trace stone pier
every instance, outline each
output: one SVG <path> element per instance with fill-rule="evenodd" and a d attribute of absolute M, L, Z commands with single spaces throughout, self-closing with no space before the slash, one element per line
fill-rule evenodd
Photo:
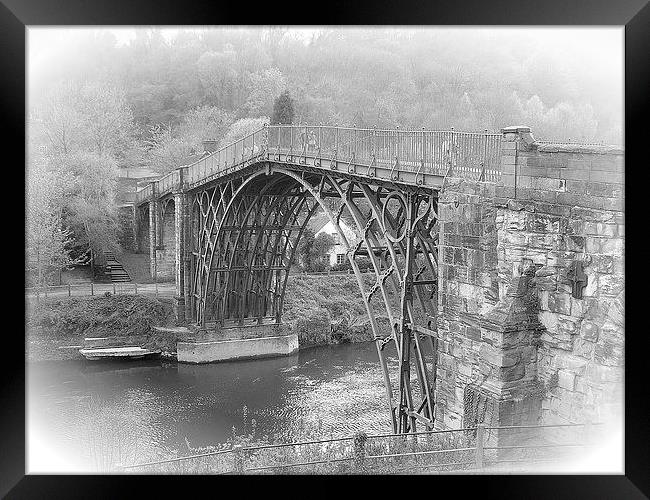
<path fill-rule="evenodd" d="M 502 179 L 496 185 L 447 177 L 440 196 L 439 305 L 438 331 L 439 343 L 436 395 L 437 427 L 456 428 L 481 423 L 499 425 L 551 424 L 618 420 L 622 409 L 624 278 L 623 151 L 612 147 L 537 143 L 528 127 L 510 127 L 503 129 Z"/>

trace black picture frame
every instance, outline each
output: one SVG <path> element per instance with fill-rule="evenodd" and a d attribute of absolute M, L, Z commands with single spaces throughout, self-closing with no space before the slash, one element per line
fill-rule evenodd
<path fill-rule="evenodd" d="M 20 206 L 7 195 L 19 191 L 20 173 L 18 166 L 25 158 L 25 67 L 26 27 L 40 25 L 131 25 L 314 24 L 523 25 L 625 25 L 625 145 L 627 161 L 626 188 L 643 189 L 648 172 L 641 150 L 645 145 L 650 77 L 650 7 L 645 0 L 512 0 L 437 2 L 333 2 L 313 4 L 303 2 L 247 3 L 208 3 L 204 1 L 172 2 L 168 0 L 115 1 L 99 0 L 0 0 L 1 118 L 5 158 L 5 203 Z M 362 487 L 372 484 L 382 487 L 387 480 L 406 494 L 439 495 L 443 484 L 451 489 L 447 495 L 465 494 L 469 485 L 479 494 L 518 498 L 647 498 L 650 494 L 650 442 L 648 414 L 644 404 L 647 398 L 645 332 L 643 315 L 645 294 L 627 288 L 627 317 L 625 396 L 625 476 L 422 476 L 400 481 L 400 477 L 364 479 Z M 270 481 L 279 490 L 286 478 L 247 477 L 244 485 L 238 478 L 218 478 L 218 483 L 205 484 L 207 477 L 79 476 L 25 476 L 25 400 L 24 341 L 9 322 L 21 308 L 5 305 L 4 376 L 0 386 L 0 495 L 10 498 L 47 498 L 124 497 L 136 493 L 150 496 L 169 491 L 168 482 L 180 481 L 188 493 L 200 494 L 199 485 L 208 486 L 210 495 L 226 483 L 244 493 L 253 485 L 271 489 Z M 644 232 L 628 231 L 626 242 L 626 260 L 635 276 L 630 281 L 642 283 L 644 278 Z M 335 477 L 312 477 L 296 490 L 288 490 L 287 494 L 309 494 L 315 489 L 335 494 L 348 488 Z M 641 204 L 648 195 L 626 196 L 625 217 L 639 218 L 639 229 L 646 212 Z M 5 238 L 10 251 L 4 265 L 10 269 L 21 244 L 19 238 Z M 19 282 L 7 276 L 12 301 L 20 295 Z M 6 204 L 3 216 L 7 222 L 22 223 Z M 629 257 L 629 251 L 640 253 L 640 258 Z M 318 482 L 328 483 L 329 489 L 320 488 Z"/>

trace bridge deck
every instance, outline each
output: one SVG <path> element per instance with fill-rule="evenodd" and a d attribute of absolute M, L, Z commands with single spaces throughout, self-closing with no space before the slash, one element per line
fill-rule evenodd
<path fill-rule="evenodd" d="M 338 174 L 375 179 L 379 182 L 395 182 L 401 184 L 440 188 L 445 176 L 450 175 L 495 182 L 500 178 L 500 156 L 501 134 L 448 131 L 408 131 L 319 126 L 275 126 L 265 127 L 208 155 L 195 163 L 175 170 L 137 192 L 138 205 L 154 196 L 160 197 L 177 190 L 191 189 L 234 173 L 255 163 L 272 162 L 300 168 L 332 171 Z"/>

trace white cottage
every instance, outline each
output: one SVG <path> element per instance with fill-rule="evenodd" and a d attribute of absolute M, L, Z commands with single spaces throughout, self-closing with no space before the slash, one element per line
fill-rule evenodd
<path fill-rule="evenodd" d="M 318 217 L 314 224 L 315 237 L 322 233 L 328 234 L 332 236 L 335 244 L 331 248 L 328 253 L 330 266 L 335 266 L 335 265 L 347 262 L 346 248 L 342 243 L 333 223 L 325 216 L 322 219 Z M 350 243 L 354 243 L 356 240 L 356 234 L 342 218 L 339 222 L 341 229 Z"/>

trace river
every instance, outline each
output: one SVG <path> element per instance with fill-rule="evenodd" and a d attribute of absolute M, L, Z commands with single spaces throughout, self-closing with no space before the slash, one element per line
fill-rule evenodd
<path fill-rule="evenodd" d="M 94 472 L 115 463 L 139 463 L 171 456 L 188 455 L 204 447 L 226 442 L 233 433 L 249 434 L 254 424 L 256 436 L 295 441 L 315 436 L 330 437 L 348 436 L 360 430 L 370 433 L 391 432 L 382 373 L 373 342 L 310 348 L 289 357 L 199 365 L 180 364 L 158 360 L 144 361 L 70 361 L 29 363 L 28 368 L 28 467 L 29 473 L 48 472 Z M 392 372 L 397 362 L 393 350 L 387 347 Z"/>

